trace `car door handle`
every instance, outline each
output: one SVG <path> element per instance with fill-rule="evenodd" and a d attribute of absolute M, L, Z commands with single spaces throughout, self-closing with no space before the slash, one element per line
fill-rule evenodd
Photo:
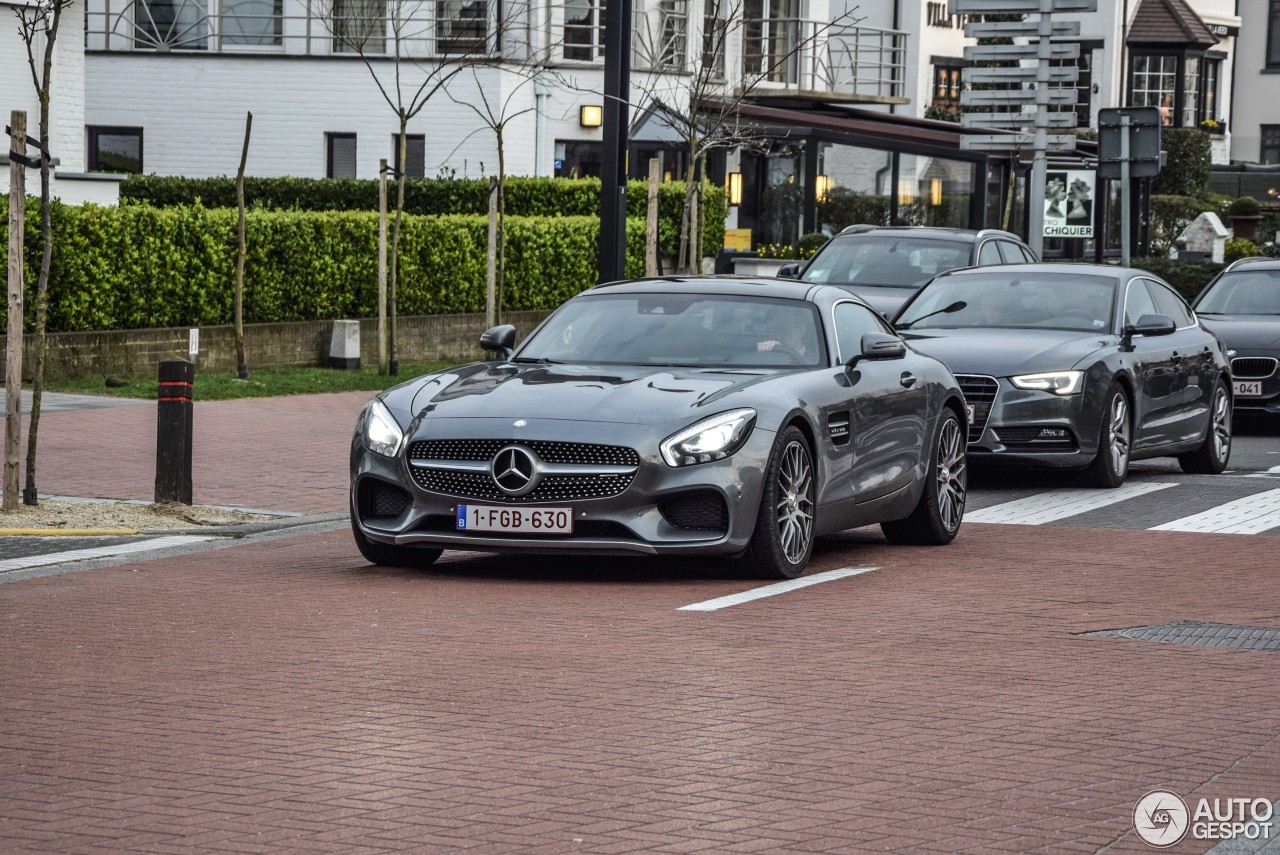
<path fill-rule="evenodd" d="M 908 372 L 903 372 L 900 379 L 901 385 L 906 388 L 910 388 L 916 384 L 917 380 L 916 376 Z"/>

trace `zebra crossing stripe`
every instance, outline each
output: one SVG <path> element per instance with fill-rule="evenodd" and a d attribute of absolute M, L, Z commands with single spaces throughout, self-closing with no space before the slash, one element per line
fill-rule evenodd
<path fill-rule="evenodd" d="M 966 511 L 964 522 L 1029 525 L 1039 525 L 1067 518 L 1112 505 L 1146 494 L 1176 486 L 1171 483 L 1131 482 L 1114 489 L 1071 488 L 1046 492 L 974 511 Z"/>
<path fill-rule="evenodd" d="M 1149 530 L 1212 533 L 1257 534 L 1280 526 L 1280 490 L 1271 490 L 1232 501 L 1213 508 L 1207 511 L 1178 519 L 1154 527 Z"/>

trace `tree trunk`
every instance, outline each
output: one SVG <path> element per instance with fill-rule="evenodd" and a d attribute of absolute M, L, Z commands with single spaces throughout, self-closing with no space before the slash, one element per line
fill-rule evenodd
<path fill-rule="evenodd" d="M 4 447 L 3 486 L 0 490 L 0 510 L 15 511 L 18 504 L 19 460 L 21 437 L 21 364 L 22 360 L 24 273 L 23 267 L 25 223 L 25 168 L 19 160 L 10 159 L 9 245 L 8 266 L 8 326 L 5 395 L 6 403 L 6 427 Z M 12 110 L 10 120 L 10 137 L 12 150 L 23 153 L 26 149 L 26 112 Z"/>
<path fill-rule="evenodd" d="M 499 164 L 497 194 L 497 239 L 495 269 L 496 298 L 495 303 L 495 323 L 502 323 L 502 312 L 505 272 L 505 154 L 504 139 L 504 125 L 500 123 L 496 126 L 497 150 Z"/>

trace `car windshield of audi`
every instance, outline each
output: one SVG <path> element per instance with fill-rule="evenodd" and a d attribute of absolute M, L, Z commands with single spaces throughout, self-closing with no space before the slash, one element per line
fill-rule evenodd
<path fill-rule="evenodd" d="M 483 551 L 725 556 L 745 575 L 789 578 L 803 573 L 817 536 L 877 522 L 891 542 L 947 544 L 961 525 L 967 486 L 963 395 L 943 363 L 910 349 L 880 315 L 842 289 L 818 285 L 799 290 L 793 282 L 689 277 L 616 283 L 591 289 L 564 303 L 515 350 L 516 329 L 500 325 L 482 334 L 481 343 L 495 358 L 417 378 L 378 395 L 359 415 L 351 447 L 351 519 L 356 544 L 368 561 L 395 566 L 428 566 L 445 548 Z"/>

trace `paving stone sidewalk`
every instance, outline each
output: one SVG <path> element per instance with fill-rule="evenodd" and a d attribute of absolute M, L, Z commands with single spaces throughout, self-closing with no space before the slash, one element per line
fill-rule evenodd
<path fill-rule="evenodd" d="M 353 392 L 204 402 L 194 404 L 193 499 L 196 504 L 230 506 L 313 514 L 343 511 L 346 507 L 348 449 L 356 416 L 373 392 Z M 89 405 L 57 406 L 41 415 L 36 484 L 42 494 L 99 498 L 150 500 L 154 497 L 156 434 L 156 403 L 131 401 L 114 406 L 90 397 Z M 24 416 L 23 457 L 27 421 Z"/>

